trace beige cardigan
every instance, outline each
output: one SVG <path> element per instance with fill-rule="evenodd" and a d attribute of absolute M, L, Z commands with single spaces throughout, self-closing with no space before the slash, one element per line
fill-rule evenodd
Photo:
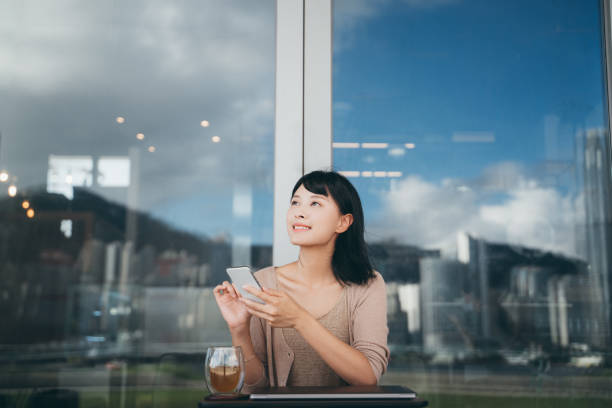
<path fill-rule="evenodd" d="M 386 370 L 390 354 L 387 345 L 388 328 L 387 323 L 387 311 L 386 288 L 383 278 L 379 273 L 375 272 L 376 277 L 365 285 L 350 284 L 347 288 L 346 298 L 349 314 L 349 331 L 350 345 L 364 354 L 371 366 L 378 381 Z M 252 387 L 271 386 L 286 386 L 288 377 L 294 358 L 293 352 L 286 342 L 280 328 L 273 328 L 263 319 L 253 316 L 250 323 L 250 332 L 253 346 L 257 356 L 263 364 L 264 370 L 260 379 L 256 383 L 244 385 L 243 392 L 248 392 Z M 256 278 L 264 288 L 277 289 L 275 267 L 267 267 L 255 273 Z"/>

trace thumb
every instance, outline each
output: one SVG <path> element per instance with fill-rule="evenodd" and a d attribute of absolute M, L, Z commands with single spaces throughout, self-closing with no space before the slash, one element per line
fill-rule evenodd
<path fill-rule="evenodd" d="M 281 296 L 283 292 L 274 289 L 266 288 L 262 288 L 262 291 L 268 294 L 275 296 Z"/>

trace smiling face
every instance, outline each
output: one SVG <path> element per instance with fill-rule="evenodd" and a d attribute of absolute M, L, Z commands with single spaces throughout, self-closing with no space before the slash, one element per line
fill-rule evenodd
<path fill-rule="evenodd" d="M 309 191 L 301 184 L 293 196 L 291 200 L 289 209 L 287 213 L 287 227 L 290 240 L 292 244 L 302 246 L 308 246 L 325 245 L 334 240 L 339 234 L 347 230 L 352 222 L 352 215 L 348 214 L 342 215 L 336 203 L 330 195 L 327 196 L 313 193 Z"/>

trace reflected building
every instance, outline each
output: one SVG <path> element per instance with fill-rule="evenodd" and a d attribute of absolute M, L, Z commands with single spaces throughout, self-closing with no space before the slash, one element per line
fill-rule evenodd
<path fill-rule="evenodd" d="M 516 245 L 489 242 L 483 239 L 478 239 L 461 232 L 458 237 L 458 253 L 459 261 L 466 265 L 468 280 L 474 283 L 466 285 L 470 295 L 474 297 L 478 306 L 477 321 L 478 333 L 482 346 L 495 348 L 520 349 L 534 344 L 544 349 L 565 348 L 583 336 L 582 331 L 574 330 L 570 324 L 572 316 L 580 316 L 584 320 L 594 321 L 591 315 L 584 313 L 588 305 L 580 302 L 579 290 L 569 285 L 577 279 L 585 279 L 587 266 L 584 261 L 554 253 Z"/>
<path fill-rule="evenodd" d="M 423 258 L 440 258 L 440 250 L 425 249 L 412 245 L 407 245 L 394 242 L 381 242 L 368 245 L 370 255 L 374 268 L 378 270 L 383 274 L 385 281 L 390 282 L 397 282 L 418 283 L 420 280 L 420 270 L 419 261 Z"/>
<path fill-rule="evenodd" d="M 578 146 L 583 146 L 584 210 L 585 221 L 583 239 L 583 245 L 579 245 L 580 255 L 585 257 L 589 265 L 588 273 L 591 301 L 591 310 L 589 315 L 594 317 L 596 322 L 596 329 L 591 331 L 590 343 L 594 344 L 600 347 L 609 347 L 610 339 L 611 316 L 610 287 L 612 280 L 610 275 L 612 271 L 611 261 L 612 251 L 612 210 L 611 179 L 610 175 L 611 167 L 609 146 L 607 142 L 608 132 L 603 129 L 589 129 L 577 135 Z"/>
<path fill-rule="evenodd" d="M 0 266 L 3 274 L 4 288 L 0 303 L 5 328 L 0 339 L 2 343 L 24 350 L 34 347 L 44 350 L 75 349 L 90 357 L 122 353 L 201 348 L 202 344 L 227 341 L 227 330 L 212 294 L 212 287 L 226 279 L 225 268 L 232 262 L 232 243 L 225 240 L 213 240 L 176 229 L 142 212 L 129 210 L 123 205 L 110 202 L 94 193 L 75 186 L 71 200 L 62 193 L 52 193 L 42 190 L 22 192 L 37 210 L 35 219 L 27 219 L 23 214 L 21 200 L 7 199 L 0 201 Z M 271 257 L 271 245 L 260 245 L 251 247 L 250 257 L 263 265 L 252 265 L 257 268 L 268 264 Z M 132 217 L 134 229 L 130 240 L 126 240 L 126 219 Z"/>
<path fill-rule="evenodd" d="M 413 343 L 409 332 L 408 323 L 409 323 L 408 314 L 402 307 L 402 303 L 400 299 L 400 292 L 401 284 L 394 282 L 386 283 L 387 297 L 387 322 L 389 331 L 388 338 L 388 344 L 406 344 Z"/>
<path fill-rule="evenodd" d="M 473 350 L 475 338 L 478 334 L 478 329 L 474 320 L 473 303 L 470 299 L 469 292 L 465 287 L 470 283 L 467 265 L 455 260 L 432 258 L 425 258 L 420 260 L 421 278 L 420 290 L 422 317 L 422 328 L 423 348 L 426 353 L 453 352 L 458 353 L 464 350 Z"/>

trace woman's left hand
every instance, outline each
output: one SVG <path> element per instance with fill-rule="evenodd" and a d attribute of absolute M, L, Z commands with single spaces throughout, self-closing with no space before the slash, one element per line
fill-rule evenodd
<path fill-rule="evenodd" d="M 261 318 L 269 322 L 272 327 L 285 328 L 295 328 L 298 323 L 305 317 L 309 316 L 309 313 L 292 299 L 287 293 L 280 291 L 266 288 L 263 291 L 248 285 L 243 287 L 249 293 L 263 300 L 267 304 L 263 305 L 242 297 L 240 299 L 251 314 Z"/>

